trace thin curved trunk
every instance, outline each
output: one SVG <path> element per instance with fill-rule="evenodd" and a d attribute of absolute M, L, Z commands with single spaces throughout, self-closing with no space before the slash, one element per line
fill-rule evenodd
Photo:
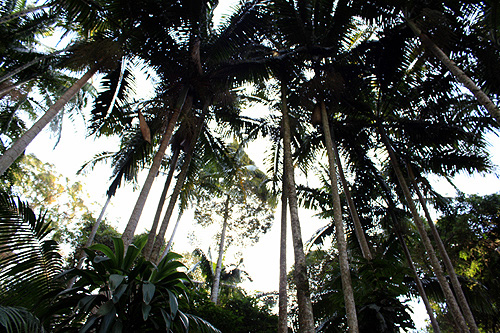
<path fill-rule="evenodd" d="M 195 146 L 203 126 L 206 113 L 208 109 L 208 105 L 205 105 L 203 113 L 196 128 L 196 131 L 186 152 L 183 165 L 177 179 L 176 185 L 170 198 L 169 204 L 165 213 L 165 215 L 157 235 L 156 234 L 155 240 L 150 258 L 151 262 L 156 262 L 158 260 L 161 248 L 164 244 L 164 238 L 172 213 L 185 180 L 186 179 Z"/>
<path fill-rule="evenodd" d="M 440 329 L 432 308 L 430 304 L 421 281 L 414 265 L 413 260 L 410 253 L 405 240 L 402 234 L 399 229 L 400 223 L 394 213 L 396 206 L 391 196 L 391 192 L 389 188 L 383 178 L 379 174 L 378 170 L 374 170 L 377 179 L 386 195 L 386 201 L 389 208 L 389 212 L 399 241 L 403 249 L 404 254 L 410 269 L 412 270 L 417 287 L 417 289 L 425 306 L 430 321 L 435 333 L 440 333 Z"/>
<path fill-rule="evenodd" d="M 294 277 L 297 290 L 297 296 L 299 311 L 299 328 L 301 333 L 315 333 L 314 320 L 307 273 L 307 268 L 303 246 L 300 224 L 298 213 L 298 203 L 294 177 L 294 171 L 291 152 L 291 135 L 288 106 L 287 103 L 287 89 L 286 85 L 283 81 L 281 84 L 281 103 L 282 111 L 283 143 L 285 164 L 284 168 L 287 185 L 287 197 L 289 201 L 290 215 L 290 220 L 295 261 L 295 266 Z"/>
<path fill-rule="evenodd" d="M 370 247 L 366 239 L 365 234 L 358 215 L 356 207 L 352 198 L 350 190 L 346 179 L 343 170 L 337 146 L 334 140 L 332 140 L 333 150 L 338 168 L 340 178 L 349 208 L 353 222 L 354 226 L 355 233 L 359 243 L 362 253 L 363 257 L 368 260 L 372 260 L 372 255 L 370 249 Z"/>
<path fill-rule="evenodd" d="M 287 229 L 287 188 L 285 176 L 285 172 L 284 171 L 282 182 L 282 197 L 281 203 L 282 207 L 281 214 L 280 246 L 279 279 L 279 293 L 278 316 L 278 333 L 288 333 L 287 314 L 287 278 L 286 255 Z"/>
<path fill-rule="evenodd" d="M 124 242 L 125 250 L 129 246 L 131 242 L 140 217 L 150 190 L 161 165 L 162 160 L 171 137 L 173 131 L 185 102 L 189 88 L 185 87 L 181 93 L 171 116 L 164 134 L 159 148 L 153 159 L 153 162 L 150 168 L 149 172 L 138 198 L 127 225 L 122 235 L 122 238 Z"/>
<path fill-rule="evenodd" d="M 169 173 L 166 179 L 163 190 L 161 194 L 157 209 L 155 215 L 151 229 L 148 235 L 148 239 L 146 244 L 143 250 L 143 254 L 146 259 L 150 258 L 151 253 L 157 229 L 165 201 L 168 190 L 176 167 L 178 158 L 180 151 L 180 147 L 175 147 L 173 153 Z"/>
<path fill-rule="evenodd" d="M 98 218 L 94 224 L 92 228 L 91 232 L 83 248 L 89 248 L 93 243 L 95 236 L 100 225 L 108 205 L 110 201 L 112 196 L 108 195 L 107 199 L 104 205 Z M 78 257 L 78 262 L 76 267 L 77 269 L 81 269 L 83 265 L 85 258 L 87 258 L 87 255 L 82 248 L 79 252 Z M 69 280 L 67 287 L 68 289 L 72 287 L 74 284 L 76 280 L 76 276 Z"/>
<path fill-rule="evenodd" d="M 395 217 L 393 212 L 391 212 L 392 218 L 395 225 L 396 233 L 400 243 L 403 249 L 404 254 L 410 269 L 413 273 L 417 288 L 425 307 L 429 317 L 434 333 L 440 333 L 440 329 L 437 321 L 434 315 L 432 308 L 428 299 L 421 281 L 419 277 L 409 250 L 407 246 L 406 242 L 397 225 L 399 223 Z"/>
<path fill-rule="evenodd" d="M 4 174 L 5 172 L 10 166 L 23 152 L 36 136 L 41 132 L 43 128 L 53 120 L 57 114 L 61 111 L 68 101 L 76 95 L 88 81 L 98 70 L 98 65 L 94 65 L 58 99 L 37 122 L 18 139 L 11 146 L 0 158 L 0 175 Z"/>
<path fill-rule="evenodd" d="M 0 99 L 4 98 L 9 92 L 31 81 L 35 79 L 33 77 L 22 81 L 17 81 L 17 82 L 6 86 L 0 89 Z"/>
<path fill-rule="evenodd" d="M 225 238 L 229 216 L 230 194 L 226 194 L 226 200 L 224 205 L 224 209 L 223 226 L 219 246 L 218 258 L 215 272 L 213 286 L 212 284 L 211 296 L 210 298 L 213 303 L 218 304 L 218 299 L 220 284 L 220 279 L 224 249 Z"/>
<path fill-rule="evenodd" d="M 406 18 L 408 25 L 426 48 L 430 50 L 448 69 L 456 78 L 460 82 L 474 95 L 479 103 L 484 106 L 493 118 L 500 124 L 500 110 L 491 100 L 470 78 L 466 73 L 457 66 L 455 62 L 448 57 L 424 32 L 422 32 L 412 20 Z"/>
<path fill-rule="evenodd" d="M 338 183 L 336 171 L 337 167 L 334 156 L 333 145 L 326 108 L 324 102 L 321 102 L 321 112 L 325 144 L 327 152 L 329 165 L 329 171 L 331 183 L 331 194 L 333 202 L 334 219 L 337 242 L 337 247 L 339 254 L 339 263 L 341 274 L 342 286 L 347 317 L 349 332 L 359 332 L 356 310 L 348 259 L 347 246 L 342 218 L 341 204 L 340 197 L 338 190 Z"/>
<path fill-rule="evenodd" d="M 444 275 L 444 273 L 427 233 L 418 213 L 410 192 L 398 163 L 396 156 L 383 128 L 379 126 L 379 131 L 383 142 L 387 150 L 392 167 L 396 174 L 399 183 L 402 190 L 408 206 L 410 210 L 424 246 L 436 276 L 446 299 L 447 304 L 460 331 L 465 332 L 469 332 L 467 325 L 458 305 L 455 297 Z"/>
<path fill-rule="evenodd" d="M 170 251 L 173 241 L 174 238 L 178 228 L 182 216 L 182 212 L 179 212 L 177 220 L 168 243 L 165 249 L 165 250 L 161 256 L 159 261 L 163 260 L 163 259 Z"/>
<path fill-rule="evenodd" d="M 455 270 L 437 229 L 429 213 L 426 202 L 419 188 L 410 164 L 406 163 L 408 173 L 410 181 L 418 197 L 434 239 L 436 243 L 442 259 L 450 278 L 451 283 L 455 292 L 456 297 L 471 331 L 477 333 L 479 332 L 473 315 L 456 274 Z"/>

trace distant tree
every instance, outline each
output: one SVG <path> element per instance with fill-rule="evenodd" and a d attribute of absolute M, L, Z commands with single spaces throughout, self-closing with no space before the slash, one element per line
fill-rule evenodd
<path fill-rule="evenodd" d="M 190 293 L 189 296 L 193 300 L 192 307 L 189 311 L 193 314 L 203 318 L 208 321 L 223 333 L 265 333 L 276 332 L 277 322 L 277 316 L 271 313 L 270 307 L 265 305 L 260 305 L 257 297 L 245 296 L 241 298 L 227 299 L 223 301 L 217 307 L 212 301 L 211 303 L 207 290 L 198 290 Z"/>
<path fill-rule="evenodd" d="M 498 277 L 500 273 L 500 193 L 483 196 L 474 195 L 466 196 L 462 193 L 454 200 L 450 209 L 444 216 L 437 220 L 436 224 L 443 240 L 447 246 L 449 255 L 453 263 L 457 273 L 463 280 L 468 281 L 467 285 L 471 299 L 471 307 L 480 329 L 486 332 L 500 331 L 500 283 Z M 447 311 L 439 313 L 438 320 L 443 322 L 442 326 L 446 327 L 445 323 L 450 319 Z M 485 297 L 488 304 L 484 304 Z"/>

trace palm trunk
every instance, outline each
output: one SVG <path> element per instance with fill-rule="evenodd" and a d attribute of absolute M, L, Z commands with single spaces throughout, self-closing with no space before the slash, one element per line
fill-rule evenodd
<path fill-rule="evenodd" d="M 50 123 L 63 108 L 69 100 L 75 96 L 78 92 L 98 70 L 98 66 L 94 65 L 76 82 L 62 95 L 56 103 L 52 105 L 42 117 L 27 131 L 16 141 L 12 145 L 0 158 L 0 175 L 4 174 L 5 172 L 10 166 L 23 152 L 32 141 L 42 130 L 46 125 Z"/>
<path fill-rule="evenodd" d="M 278 316 L 278 333 L 288 333 L 287 314 L 287 278 L 286 255 L 287 226 L 287 188 L 285 176 L 286 170 L 284 172 L 282 182 L 282 197 L 281 203 L 282 207 L 281 214 L 280 246 L 279 279 L 279 293 Z"/>
<path fill-rule="evenodd" d="M 406 163 L 408 173 L 410 181 L 417 194 L 420 203 L 424 211 L 425 216 L 428 222 L 431 232 L 436 243 L 446 269 L 450 277 L 451 283 L 455 292 L 456 297 L 471 331 L 477 333 L 479 332 L 473 315 L 456 274 L 455 270 L 437 229 L 429 213 L 426 202 L 420 191 L 410 164 Z"/>
<path fill-rule="evenodd" d="M 456 78 L 460 82 L 474 95 L 479 103 L 484 106 L 493 118 L 500 124 L 500 110 L 491 100 L 470 78 L 467 74 L 456 65 L 456 63 L 447 56 L 426 34 L 421 31 L 413 21 L 407 18 L 407 22 L 409 26 L 425 47 L 431 51 L 448 69 Z"/>
<path fill-rule="evenodd" d="M 423 286 L 415 267 L 410 253 L 405 240 L 400 230 L 400 223 L 394 213 L 395 208 L 396 206 L 391 196 L 391 192 L 384 180 L 379 174 L 378 170 L 374 170 L 376 176 L 382 188 L 386 195 L 386 200 L 389 210 L 390 215 L 399 241 L 403 249 L 404 254 L 410 269 L 412 270 L 417 287 L 417 289 L 424 304 L 434 331 L 434 333 L 440 333 L 440 329 L 431 306 L 427 297 Z"/>
<path fill-rule="evenodd" d="M 170 251 L 173 241 L 174 238 L 176 233 L 182 216 L 182 212 L 179 212 L 177 220 L 168 243 L 159 261 L 161 261 Z"/>
<path fill-rule="evenodd" d="M 178 197 L 181 191 L 189 169 L 189 165 L 193 155 L 193 151 L 204 124 L 205 115 L 208 109 L 208 105 L 205 105 L 203 113 L 196 128 L 196 131 L 186 152 L 184 163 L 178 176 L 177 182 L 172 194 L 163 220 L 155 240 L 150 258 L 151 262 L 156 262 L 159 256 L 161 248 L 164 244 L 164 237 Z"/>
<path fill-rule="evenodd" d="M 125 250 L 130 245 L 136 228 L 150 190 L 161 165 L 162 160 L 171 137 L 173 131 L 185 102 L 189 88 L 185 87 L 181 93 L 171 116 L 164 134 L 159 148 L 153 159 L 153 162 L 150 168 L 149 172 L 138 198 L 127 225 L 122 235 L 122 238 L 124 242 Z"/>
<path fill-rule="evenodd" d="M 16 81 L 18 82 L 5 86 L 1 86 L 0 84 L 0 99 L 4 98 L 9 92 L 31 81 L 35 79 L 32 77 L 22 81 Z"/>
<path fill-rule="evenodd" d="M 424 288 L 413 263 L 413 261 L 405 240 L 398 227 L 398 222 L 395 217 L 393 212 L 391 212 L 392 217 L 398 239 L 403 249 L 404 254 L 408 264 L 414 276 L 414 279 L 416 283 L 417 289 L 420 295 L 425 307 L 429 317 L 434 333 L 440 333 L 440 329 L 437 321 L 434 315 L 432 308 L 428 299 L 425 292 Z"/>
<path fill-rule="evenodd" d="M 343 170 L 341 162 L 336 143 L 332 140 L 333 151 L 338 168 L 340 178 L 344 191 L 351 215 L 353 221 L 355 233 L 359 243 L 362 253 L 363 257 L 368 260 L 372 260 L 372 255 L 370 249 L 370 247 L 367 241 L 357 212 L 356 207 L 352 198 L 350 190 L 346 179 Z"/>
<path fill-rule="evenodd" d="M 107 199 L 104 205 L 98 218 L 94 224 L 92 228 L 91 232 L 83 248 L 88 248 L 93 245 L 92 244 L 96 234 L 104 215 L 112 196 L 108 195 Z M 77 269 L 81 269 L 84 261 L 87 256 L 87 255 L 82 248 L 77 256 L 78 262 L 76 267 Z M 67 285 L 67 289 L 71 288 L 74 284 L 76 280 L 76 276 L 69 280 L 69 281 Z"/>
<path fill-rule="evenodd" d="M 337 167 L 335 161 L 332 138 L 330 131 L 328 116 L 326 112 L 326 108 L 323 101 L 321 104 L 321 112 L 324 135 L 329 164 L 329 171 L 331 183 L 331 194 L 333 202 L 334 219 L 337 242 L 337 246 L 339 253 L 339 263 L 341 274 L 342 286 L 349 330 L 349 332 L 359 332 L 356 310 L 348 259 L 347 246 L 342 218 L 341 204 L 340 197 L 338 190 L 338 183 L 336 171 Z"/>
<path fill-rule="evenodd" d="M 291 151 L 291 135 L 288 106 L 287 103 L 287 89 L 286 85 L 283 81 L 281 84 L 281 92 L 283 137 L 284 157 L 285 163 L 284 168 L 287 185 L 287 190 L 286 194 L 289 201 L 291 226 L 295 261 L 295 266 L 294 277 L 297 290 L 297 296 L 299 312 L 299 330 L 303 333 L 311 333 L 315 332 L 312 305 L 310 296 L 309 283 L 307 272 L 307 268 L 303 246 L 300 224 L 298 213 L 298 203 L 294 177 L 294 172 Z"/>
<path fill-rule="evenodd" d="M 143 254 L 146 259 L 149 259 L 150 257 L 158 225 L 161 215 L 169 187 L 174 174 L 177 162 L 180 151 L 180 147 L 173 147 L 174 151 L 172 157 L 169 173 L 165 182 L 163 190 L 161 194 L 160 198 L 151 229 L 148 235 L 148 239 L 146 244 L 143 250 Z"/>
<path fill-rule="evenodd" d="M 453 293 L 444 275 L 444 273 L 427 233 L 418 213 L 410 192 L 398 163 L 396 156 L 388 139 L 382 127 L 379 127 L 381 137 L 389 155 L 390 161 L 402 190 L 410 210 L 428 256 L 438 281 L 445 296 L 448 307 L 452 314 L 456 324 L 461 332 L 470 332 Z"/>
<path fill-rule="evenodd" d="M 220 279 L 224 249 L 225 236 L 229 217 L 230 194 L 226 194 L 226 200 L 224 206 L 223 228 L 222 229 L 219 247 L 218 258 L 214 277 L 214 281 L 212 287 L 211 294 L 211 298 L 210 298 L 213 303 L 218 304 L 218 299 L 220 284 Z"/>

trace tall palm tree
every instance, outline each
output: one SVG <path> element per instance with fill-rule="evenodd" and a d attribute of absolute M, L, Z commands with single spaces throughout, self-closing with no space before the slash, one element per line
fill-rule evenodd
<path fill-rule="evenodd" d="M 147 59 L 151 65 L 158 66 L 158 72 L 165 80 L 167 86 L 182 81 L 190 91 L 195 106 L 200 110 L 207 103 L 207 108 L 212 104 L 213 98 L 219 94 L 225 94 L 234 83 L 248 80 L 248 68 L 241 64 L 249 45 L 253 43 L 252 37 L 257 29 L 254 23 L 258 17 L 260 1 L 253 1 L 244 3 L 239 10 L 226 24 L 220 31 L 214 31 L 211 27 L 213 11 L 218 2 L 212 1 L 205 1 L 194 4 L 185 3 L 178 9 L 179 13 L 184 19 L 177 28 L 183 33 L 176 39 L 167 33 L 167 42 L 155 48 L 153 52 L 145 51 L 142 56 Z M 151 168 L 150 173 L 122 237 L 126 245 L 129 242 L 137 225 L 148 192 L 157 170 Z M 147 41 L 147 46 L 154 42 L 155 38 Z M 171 122 L 172 127 L 176 124 Z"/>
<path fill-rule="evenodd" d="M 287 187 L 285 179 L 282 180 L 281 209 L 280 247 L 279 274 L 279 292 L 278 315 L 278 333 L 288 333 L 287 312 L 288 303 L 287 300 L 287 279 L 286 256 L 287 222 L 287 213 L 288 201 L 286 195 L 287 191 Z M 285 175 L 287 170 L 283 170 Z"/>
<path fill-rule="evenodd" d="M 102 36 L 93 39 L 93 43 L 84 43 L 73 50 L 73 56 L 72 63 L 65 63 L 66 67 L 76 69 L 79 71 L 88 66 L 88 70 L 63 94 L 31 128 L 12 144 L 10 148 L 0 157 L 0 174 L 3 174 L 10 165 L 17 159 L 36 136 L 40 133 L 42 129 L 57 116 L 69 100 L 73 98 L 84 86 L 97 71 L 104 70 L 111 68 L 116 64 L 116 57 L 121 58 L 122 45 L 115 39 L 108 36 L 103 38 Z M 97 10 L 88 4 L 78 4 L 72 7 L 73 14 L 66 10 L 62 11 L 72 18 L 79 17 L 77 21 L 84 28 L 89 25 L 88 19 L 103 12 L 103 6 Z M 81 16 L 82 10 L 91 14 Z M 99 31 L 94 31 L 94 37 L 98 35 Z M 96 22 L 90 22 L 91 26 Z M 107 18 L 112 21 L 114 18 Z"/>
<path fill-rule="evenodd" d="M 329 164 L 329 171 L 331 182 L 334 216 L 337 244 L 339 255 L 340 267 L 346 310 L 349 330 L 353 332 L 359 332 L 356 311 L 356 310 L 350 275 L 348 258 L 347 257 L 347 246 L 342 218 L 341 205 L 338 189 L 337 172 L 337 167 L 330 128 L 325 103 L 321 101 L 321 118 L 323 126 L 325 141 Z"/>
<path fill-rule="evenodd" d="M 292 237 L 295 260 L 295 282 L 297 290 L 297 296 L 299 308 L 299 327 L 302 332 L 314 332 L 314 320 L 308 280 L 307 275 L 307 268 L 303 246 L 298 210 L 297 197 L 294 175 L 294 167 L 292 162 L 291 141 L 291 132 L 287 97 L 288 93 L 287 88 L 287 83 L 285 80 L 281 85 L 282 128 L 283 130 L 284 168 L 287 172 L 283 176 L 287 185 L 287 189 L 286 196 L 289 202 Z"/>

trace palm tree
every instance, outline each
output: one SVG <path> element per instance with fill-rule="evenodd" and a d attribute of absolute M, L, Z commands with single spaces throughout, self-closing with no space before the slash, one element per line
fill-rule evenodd
<path fill-rule="evenodd" d="M 460 330 L 467 333 L 469 330 L 466 322 L 460 310 L 459 306 L 453 293 L 448 284 L 448 282 L 445 277 L 441 266 L 425 229 L 418 213 L 410 192 L 400 168 L 396 156 L 390 143 L 383 129 L 380 129 L 380 134 L 388 152 L 391 164 L 395 172 L 408 206 L 409 207 L 425 248 L 430 260 L 435 274 L 445 295 L 447 302 Z"/>
<path fill-rule="evenodd" d="M 179 8 L 179 13 L 184 19 L 177 28 L 182 32 L 182 38 L 176 39 L 167 33 L 166 45 L 162 45 L 153 52 L 153 56 L 147 52 L 142 55 L 154 66 L 158 66 L 159 73 L 165 80 L 167 86 L 182 81 L 193 100 L 193 105 L 199 109 L 209 108 L 216 96 L 227 93 L 230 87 L 236 82 L 241 82 L 248 79 L 248 65 L 245 69 L 244 53 L 248 51 L 248 45 L 253 43 L 253 39 L 249 39 L 257 29 L 253 24 L 258 16 L 259 6 L 260 1 L 254 1 L 243 4 L 238 11 L 226 24 L 220 31 L 215 32 L 211 27 L 212 16 L 216 1 L 203 1 L 192 7 L 187 3 Z M 157 171 L 156 166 L 150 169 L 150 175 L 146 181 L 130 219 L 123 236 L 126 245 L 129 242 L 137 225 L 148 192 Z M 158 162 L 164 154 L 164 150 L 158 154 Z M 171 119 L 177 121 L 177 111 Z M 175 109 L 180 111 L 180 102 Z M 174 126 L 176 122 L 170 122 L 169 126 Z M 181 96 L 189 96 L 187 91 Z M 158 245 L 164 241 L 157 239 Z M 148 40 L 149 44 L 157 39 Z"/>
<path fill-rule="evenodd" d="M 287 213 L 288 201 L 286 196 L 287 188 L 285 179 L 282 180 L 281 209 L 280 247 L 279 292 L 278 315 L 278 333 L 288 333 L 287 314 L 287 308 L 288 304 L 287 299 L 287 279 L 286 256 L 287 220 Z M 283 173 L 287 174 L 285 169 Z"/>
<path fill-rule="evenodd" d="M 18 139 L 11 146 L 0 158 L 0 175 L 4 173 L 7 169 L 22 153 L 31 142 L 51 120 L 55 118 L 60 112 L 69 100 L 73 98 L 84 86 L 97 71 L 109 69 L 116 65 L 116 57 L 121 58 L 122 45 L 113 38 L 109 37 L 97 37 L 93 39 L 93 43 L 84 43 L 76 47 L 72 50 L 73 56 L 72 63 L 65 63 L 65 67 L 80 70 L 88 65 L 88 69 L 83 76 L 79 79 L 63 94 L 60 97 L 31 128 Z M 89 25 L 95 28 L 95 22 L 89 22 L 89 19 L 103 11 L 102 7 L 97 10 L 86 4 L 82 5 L 78 3 L 75 7 L 74 3 L 70 10 L 64 10 L 70 19 L 76 16 L 83 29 L 88 28 Z M 96 30 L 93 36 L 98 36 L 99 32 L 104 32 Z M 88 15 L 80 15 L 84 10 Z M 109 16 L 108 20 L 112 21 L 115 19 Z M 126 36 L 118 34 L 122 37 Z"/>
<path fill-rule="evenodd" d="M 292 236 L 295 259 L 295 282 L 297 289 L 297 296 L 299 308 L 299 324 L 301 332 L 314 332 L 314 321 L 307 274 L 307 267 L 303 247 L 298 211 L 297 196 L 294 175 L 294 169 L 292 161 L 291 142 L 291 134 L 288 105 L 287 96 L 287 84 L 285 80 L 281 85 L 282 128 L 283 130 L 284 170 L 288 172 L 283 175 L 287 188 L 286 196 L 289 202 Z"/>
<path fill-rule="evenodd" d="M 344 229 L 342 217 L 340 197 L 338 191 L 337 168 L 331 133 L 325 103 L 321 101 L 321 119 L 322 121 L 326 147 L 329 163 L 329 171 L 331 183 L 334 216 L 337 244 L 339 252 L 340 269 L 341 273 L 343 290 L 344 294 L 349 330 L 353 332 L 358 332 L 358 326 L 355 303 L 350 275 L 348 258 L 347 257 L 347 244 L 345 238 Z"/>

